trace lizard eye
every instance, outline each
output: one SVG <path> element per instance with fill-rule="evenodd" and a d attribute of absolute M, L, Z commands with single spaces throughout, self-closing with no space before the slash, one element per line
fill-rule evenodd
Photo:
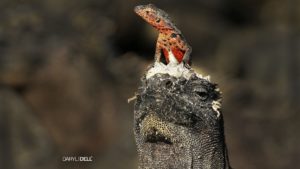
<path fill-rule="evenodd" d="M 176 33 L 172 33 L 170 36 L 172 37 L 170 38 L 176 38 L 177 36 L 177 34 Z"/>
<path fill-rule="evenodd" d="M 156 21 L 158 23 L 162 20 L 159 18 L 157 18 Z"/>

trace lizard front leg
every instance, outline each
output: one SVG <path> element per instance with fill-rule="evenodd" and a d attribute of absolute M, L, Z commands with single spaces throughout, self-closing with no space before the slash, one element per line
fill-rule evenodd
<path fill-rule="evenodd" d="M 161 58 L 162 53 L 161 55 L 162 47 L 160 45 L 159 41 L 157 41 L 156 46 L 155 54 L 154 59 L 155 57 L 155 62 L 160 62 Z"/>

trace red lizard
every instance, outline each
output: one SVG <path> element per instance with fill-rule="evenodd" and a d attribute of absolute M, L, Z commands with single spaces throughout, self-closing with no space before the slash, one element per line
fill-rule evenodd
<path fill-rule="evenodd" d="M 152 4 L 146 5 L 141 5 L 134 7 L 134 11 L 146 21 L 159 31 L 159 33 L 156 45 L 155 58 L 155 62 L 159 62 L 161 58 L 161 50 L 165 57 L 167 63 L 174 63 L 178 64 L 182 62 L 186 64 L 190 64 L 190 56 L 192 49 L 190 45 L 186 41 L 181 32 L 170 19 L 166 12 L 158 8 Z"/>

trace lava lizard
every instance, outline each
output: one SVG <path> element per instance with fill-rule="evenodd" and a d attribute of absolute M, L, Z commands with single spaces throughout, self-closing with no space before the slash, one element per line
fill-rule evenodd
<path fill-rule="evenodd" d="M 161 60 L 162 51 L 167 63 L 173 63 L 178 64 L 182 62 L 186 64 L 191 64 L 190 60 L 190 56 L 192 49 L 190 45 L 186 41 L 181 32 L 170 19 L 170 18 L 166 12 L 158 8 L 154 4 L 142 5 L 135 6 L 134 11 L 146 21 L 159 31 L 159 33 L 156 45 L 155 57 L 155 61 L 158 62 Z"/>

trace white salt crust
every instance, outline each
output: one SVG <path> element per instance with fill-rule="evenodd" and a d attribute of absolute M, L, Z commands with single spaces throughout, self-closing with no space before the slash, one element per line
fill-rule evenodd
<path fill-rule="evenodd" d="M 178 64 L 176 63 L 170 62 L 170 63 L 166 65 L 160 62 L 155 62 L 153 67 L 151 69 L 150 68 L 146 74 L 146 78 L 148 79 L 158 73 L 167 74 L 171 75 L 169 76 L 179 77 L 183 77 L 187 79 L 188 79 L 194 74 L 196 74 L 197 77 L 210 81 L 210 76 L 204 76 L 195 72 L 192 70 L 185 67 L 183 63 Z"/>
<path fill-rule="evenodd" d="M 220 117 L 220 113 L 221 114 L 219 110 L 221 109 L 221 100 L 220 99 L 216 101 L 213 101 L 212 104 L 212 109 L 217 113 L 217 117 Z"/>

